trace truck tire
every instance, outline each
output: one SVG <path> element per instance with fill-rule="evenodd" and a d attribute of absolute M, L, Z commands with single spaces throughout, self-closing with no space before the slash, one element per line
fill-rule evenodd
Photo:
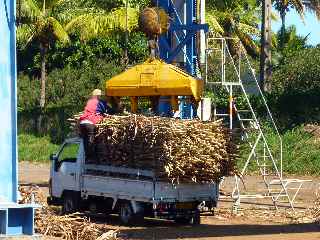
<path fill-rule="evenodd" d="M 175 221 L 176 223 L 185 225 L 188 224 L 195 225 L 199 225 L 201 222 L 200 211 L 198 210 L 196 210 L 194 214 L 192 215 L 194 216 L 187 216 L 183 217 L 183 216 L 176 218 Z"/>
<path fill-rule="evenodd" d="M 70 214 L 78 211 L 79 207 L 79 199 L 76 193 L 68 192 L 63 195 L 63 205 L 62 210 L 63 214 Z"/>
<path fill-rule="evenodd" d="M 119 216 L 122 223 L 126 225 L 130 224 L 134 218 L 134 215 L 130 202 L 125 202 L 121 204 L 119 210 Z"/>
<path fill-rule="evenodd" d="M 194 225 L 198 225 L 201 224 L 201 220 L 200 211 L 198 210 L 196 210 L 190 221 L 190 224 Z"/>

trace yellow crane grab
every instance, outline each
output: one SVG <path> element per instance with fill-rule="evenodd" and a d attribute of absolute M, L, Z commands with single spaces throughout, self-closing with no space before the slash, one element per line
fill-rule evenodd
<path fill-rule="evenodd" d="M 203 88 L 203 81 L 194 78 L 176 66 L 166 63 L 158 59 L 149 59 L 141 65 L 137 65 L 126 71 L 106 81 L 106 96 L 122 97 L 126 96 L 130 97 L 151 96 L 193 96 L 197 102 L 201 99 Z"/>

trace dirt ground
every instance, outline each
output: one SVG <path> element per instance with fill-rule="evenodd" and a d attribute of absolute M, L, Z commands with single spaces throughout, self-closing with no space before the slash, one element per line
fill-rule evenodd
<path fill-rule="evenodd" d="M 316 239 L 320 239 L 320 224 L 314 223 L 310 216 L 312 215 L 309 209 L 313 207 L 317 192 L 319 189 L 320 178 L 302 177 L 300 175 L 299 179 L 312 179 L 312 182 L 307 182 L 297 197 L 296 214 L 286 208 L 281 208 L 278 212 L 272 209 L 272 205 L 269 200 L 260 200 L 258 205 L 254 204 L 247 204 L 243 203 L 240 210 L 237 215 L 231 214 L 232 204 L 228 199 L 221 200 L 218 207 L 215 212 L 215 215 L 209 214 L 202 214 L 202 224 L 196 227 L 180 225 L 167 221 L 148 219 L 141 225 L 130 227 L 121 226 L 117 216 L 97 217 L 92 218 L 92 220 L 102 224 L 106 224 L 110 229 L 120 229 L 120 238 L 125 239 L 186 239 L 202 239 L 200 240 L 223 239 L 241 240 L 250 239 L 266 239 L 273 240 L 306 239 L 311 240 Z M 37 165 L 24 162 L 19 164 L 19 175 L 20 185 L 26 185 L 35 184 L 41 187 L 44 192 L 48 194 L 49 165 L 45 164 L 39 164 Z M 251 176 L 246 179 L 246 187 L 245 191 L 250 192 L 260 190 L 261 182 L 261 177 Z M 227 178 L 223 185 L 223 191 L 230 192 L 232 184 L 233 178 Z"/>

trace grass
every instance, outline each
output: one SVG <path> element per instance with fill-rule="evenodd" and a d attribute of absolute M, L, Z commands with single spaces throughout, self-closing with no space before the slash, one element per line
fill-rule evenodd
<path fill-rule="evenodd" d="M 284 173 L 290 174 L 305 175 L 320 175 L 320 139 L 305 131 L 303 126 L 300 126 L 295 129 L 289 130 L 282 134 L 283 148 L 283 169 Z M 278 153 L 280 152 L 280 148 L 279 139 L 276 134 L 268 130 L 266 136 L 267 141 L 273 150 Z M 250 150 L 248 146 L 243 145 L 240 149 L 240 158 L 238 162 L 238 166 L 240 170 L 248 156 Z M 252 172 L 257 172 L 258 170 L 257 166 L 253 160 L 248 170 Z"/>
<path fill-rule="evenodd" d="M 46 136 L 44 137 L 38 137 L 33 135 L 27 134 L 19 134 L 18 139 L 18 155 L 19 161 L 42 162 L 49 162 L 49 158 L 50 154 L 55 152 L 58 150 L 59 146 L 50 142 L 50 138 Z"/>

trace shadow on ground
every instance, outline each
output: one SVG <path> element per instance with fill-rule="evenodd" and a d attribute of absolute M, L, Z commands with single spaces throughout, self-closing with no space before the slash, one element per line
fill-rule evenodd
<path fill-rule="evenodd" d="M 206 224 L 202 224 L 197 226 L 185 225 L 179 225 L 171 221 L 151 219 L 146 219 L 143 223 L 132 226 L 121 226 L 117 215 L 111 215 L 106 217 L 99 216 L 91 217 L 91 219 L 97 223 L 106 224 L 113 226 L 116 228 L 120 226 L 120 232 L 129 239 L 155 239 L 159 240 L 163 239 L 195 239 L 215 237 L 222 237 L 264 235 L 286 234 L 309 233 L 315 233 L 320 232 L 320 225 L 312 223 L 308 224 L 283 224 L 279 225 L 257 224 L 227 224 L 214 224 L 210 225 Z"/>

